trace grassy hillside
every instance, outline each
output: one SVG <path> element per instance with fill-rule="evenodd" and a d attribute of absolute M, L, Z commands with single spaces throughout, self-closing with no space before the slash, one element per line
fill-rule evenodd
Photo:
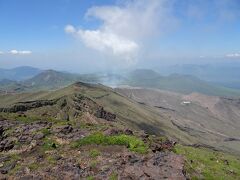
<path fill-rule="evenodd" d="M 190 179 L 206 179 L 210 180 L 213 179 L 228 180 L 232 180 L 239 179 L 240 177 L 240 158 L 225 153 L 214 151 L 210 149 L 204 148 L 199 147 L 199 148 L 187 146 L 177 145 L 175 148 L 175 152 L 178 154 L 183 155 L 185 158 L 185 166 L 186 176 Z"/>
<path fill-rule="evenodd" d="M 8 95 L 0 95 L 0 107 L 5 107 L 10 106 L 18 102 L 34 101 L 39 100 L 50 100 L 64 98 L 72 104 L 72 96 L 76 94 L 86 96 L 105 108 L 106 111 L 116 114 L 118 121 L 127 124 L 131 127 L 138 129 L 142 129 L 149 133 L 159 135 L 163 134 L 172 139 L 179 140 L 182 142 L 191 144 L 200 143 L 217 142 L 218 136 L 216 133 L 206 132 L 210 139 L 206 140 L 204 135 L 197 131 L 193 131 L 195 126 L 196 127 L 202 120 L 204 124 L 210 121 L 208 124 L 210 128 L 214 127 L 214 131 L 222 132 L 221 127 L 216 126 L 215 122 L 219 122 L 219 120 L 213 117 L 213 115 L 206 110 L 207 109 L 196 104 L 190 107 L 188 112 L 187 107 L 181 106 L 182 98 L 169 95 L 169 104 L 173 103 L 178 105 L 177 111 L 181 112 L 183 110 L 188 117 L 183 116 L 177 112 L 163 112 L 158 108 L 143 104 L 138 103 L 116 92 L 112 89 L 101 85 L 94 84 L 76 83 L 76 84 L 54 91 L 46 91 L 31 93 L 27 93 Z M 40 108 L 37 112 L 31 111 L 28 113 L 39 113 L 36 115 L 41 115 L 42 112 L 48 112 L 48 107 L 44 108 Z M 190 119 L 193 118 L 194 122 L 190 124 L 186 124 L 185 119 Z M 53 114 L 57 116 L 58 112 L 62 112 L 58 108 L 53 110 Z M 232 137 L 237 135 L 234 130 L 228 135 Z M 221 125 L 223 125 L 229 129 L 229 122 Z M 189 131 L 184 129 L 185 126 L 190 127 Z M 224 142 L 224 144 L 230 143 L 232 142 Z M 68 108 L 73 109 L 72 105 Z M 192 130 L 193 134 L 188 132 Z M 139 97 L 137 93 L 135 97 Z M 147 98 L 149 96 L 142 95 Z M 202 136 L 202 140 L 198 138 Z M 180 125 L 183 129 L 179 128 Z M 214 146 L 214 143 L 210 144 Z"/>
<path fill-rule="evenodd" d="M 195 141 L 194 138 L 189 138 L 189 135 L 187 133 L 183 132 L 173 125 L 167 116 L 162 115 L 153 108 L 132 101 L 109 88 L 101 85 L 91 85 L 82 83 L 78 83 L 59 90 L 53 91 L 45 91 L 33 93 L 27 93 L 8 95 L 0 95 L 0 107 L 5 107 L 13 105 L 14 103 L 21 102 L 29 101 L 44 100 L 55 99 L 60 98 L 66 96 L 70 96 L 74 94 L 80 94 L 90 98 L 102 106 L 108 111 L 116 114 L 118 121 L 128 124 L 131 127 L 139 129 L 143 129 L 148 132 L 152 134 L 164 134 L 169 137 L 176 138 L 181 134 L 182 141 L 188 143 L 192 141 Z"/>

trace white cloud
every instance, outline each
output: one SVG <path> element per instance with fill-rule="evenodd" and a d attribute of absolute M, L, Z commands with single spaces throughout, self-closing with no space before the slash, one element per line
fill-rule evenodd
<path fill-rule="evenodd" d="M 240 58 L 240 53 L 234 53 L 230 54 L 227 54 L 226 57 L 233 58 Z"/>
<path fill-rule="evenodd" d="M 87 12 L 86 15 L 87 18 L 92 18 L 100 20 L 102 23 L 100 27 L 94 30 L 84 29 L 77 29 L 71 25 L 67 25 L 65 28 L 65 32 L 73 35 L 81 40 L 87 47 L 112 55 L 118 59 L 123 59 L 129 62 L 135 62 L 138 53 L 140 48 L 144 43 L 145 38 L 149 38 L 159 34 L 163 32 L 171 25 L 175 23 L 174 18 L 172 18 L 169 7 L 166 0 L 127 0 L 124 4 L 112 6 L 98 6 L 90 8 Z"/>
<path fill-rule="evenodd" d="M 94 31 L 86 30 L 80 30 L 77 32 L 77 36 L 79 36 L 86 46 L 97 50 L 103 52 L 110 52 L 114 55 L 119 56 L 124 56 L 126 59 L 133 58 L 139 47 L 137 43 L 128 39 L 124 37 L 122 37 L 114 33 L 107 32 L 103 32 L 99 30 Z"/>
<path fill-rule="evenodd" d="M 4 52 L 2 51 L 0 51 L 0 55 L 4 54 Z"/>
<path fill-rule="evenodd" d="M 18 51 L 16 50 L 11 50 L 10 53 L 13 54 L 18 54 Z"/>
<path fill-rule="evenodd" d="M 32 52 L 28 50 L 21 51 L 17 50 L 12 50 L 8 53 L 15 55 L 27 55 L 32 54 Z"/>
<path fill-rule="evenodd" d="M 71 25 L 67 25 L 65 28 L 65 32 L 71 34 L 71 33 L 75 33 L 76 31 L 76 29 Z"/>

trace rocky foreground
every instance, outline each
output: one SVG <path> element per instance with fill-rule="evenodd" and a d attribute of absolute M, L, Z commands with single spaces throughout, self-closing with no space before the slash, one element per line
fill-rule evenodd
<path fill-rule="evenodd" d="M 135 132 L 120 125 L 117 122 L 109 121 L 93 116 L 87 113 L 85 117 L 91 119 L 91 123 L 71 121 L 49 120 L 28 117 L 22 113 L 21 114 L 1 113 L 0 118 L 0 175 L 1 179 L 167 179 L 185 179 L 183 171 L 184 161 L 183 157 L 175 154 L 172 151 L 174 143 L 164 138 L 151 136 L 142 132 Z"/>

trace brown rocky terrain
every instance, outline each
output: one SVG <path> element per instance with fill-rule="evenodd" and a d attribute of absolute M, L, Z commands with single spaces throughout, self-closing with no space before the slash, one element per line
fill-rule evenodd
<path fill-rule="evenodd" d="M 22 100 L 0 108 L 0 179 L 186 179 L 184 172 L 184 158 L 180 155 L 173 153 L 175 142 L 169 140 L 165 137 L 151 135 L 139 130 L 130 128 L 121 121 L 121 117 L 111 111 L 107 110 L 98 100 L 108 96 L 111 94 L 98 95 L 94 94 L 95 99 L 81 93 L 87 86 L 75 85 L 76 91 L 70 94 L 48 100 L 42 99 L 23 101 Z"/>
<path fill-rule="evenodd" d="M 49 121 L 42 119 L 34 119 L 29 120 L 25 114 L 21 112 L 14 117 L 4 113 L 0 116 L 0 170 L 0 177 L 10 179 L 82 179 L 87 179 L 93 177 L 97 179 L 109 179 L 112 177 L 123 179 L 185 179 L 183 172 L 184 158 L 171 152 L 174 143 L 167 140 L 161 140 L 156 137 L 150 136 L 141 132 L 134 132 L 129 129 L 116 128 L 116 122 L 110 122 L 101 118 L 93 117 L 96 123 L 82 123 L 79 125 L 71 121 Z M 143 154 L 130 151 L 127 147 L 118 145 L 109 146 L 99 145 L 88 145 L 78 148 L 72 148 L 71 143 L 75 141 L 83 138 L 95 132 L 96 130 L 100 131 L 109 136 L 116 136 L 122 134 L 137 137 L 147 144 L 149 144 L 149 149 Z M 23 119 L 28 119 L 28 121 L 24 121 Z"/>

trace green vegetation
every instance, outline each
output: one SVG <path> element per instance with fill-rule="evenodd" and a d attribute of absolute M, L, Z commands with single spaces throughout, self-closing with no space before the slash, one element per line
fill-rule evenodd
<path fill-rule="evenodd" d="M 185 168 L 186 172 L 190 179 L 198 179 L 202 176 L 202 179 L 216 179 L 221 180 L 219 179 L 225 180 L 225 179 L 229 180 L 240 179 L 240 160 L 233 156 L 229 155 L 219 152 L 204 148 L 198 148 L 190 147 L 179 145 L 178 144 L 175 148 L 175 152 L 182 155 L 186 157 L 186 161 Z"/>
<path fill-rule="evenodd" d="M 39 118 L 35 117 L 28 117 L 24 115 L 22 115 L 15 113 L 5 113 L 1 112 L 0 115 L 2 117 L 8 119 L 15 120 L 25 123 L 29 123 L 39 120 Z"/>
<path fill-rule="evenodd" d="M 147 145 L 145 145 L 143 141 L 138 138 L 134 136 L 124 135 L 108 136 L 104 135 L 101 133 L 96 133 L 91 135 L 77 141 L 72 144 L 72 146 L 76 148 L 85 145 L 93 144 L 102 145 L 122 145 L 126 146 L 129 150 L 140 153 L 146 153 L 148 149 Z"/>
<path fill-rule="evenodd" d="M 96 149 L 94 149 L 90 151 L 89 156 L 93 158 L 97 157 L 98 156 L 102 154 Z"/>
<path fill-rule="evenodd" d="M 89 124 L 83 123 L 82 122 L 80 126 L 82 129 L 86 129 L 92 131 L 101 131 L 107 128 L 109 126 L 102 124 L 91 124 L 87 123 Z"/>
<path fill-rule="evenodd" d="M 50 138 L 45 138 L 44 141 L 44 145 L 43 143 L 42 150 L 44 151 L 48 151 L 53 150 L 58 148 L 59 146 L 56 141 L 55 141 Z"/>
<path fill-rule="evenodd" d="M 39 163 L 35 162 L 33 163 L 32 163 L 29 165 L 28 166 L 31 171 L 35 171 L 36 170 L 40 167 Z"/>
<path fill-rule="evenodd" d="M 117 180 L 118 178 L 118 174 L 114 172 L 110 175 L 109 180 Z"/>
<path fill-rule="evenodd" d="M 55 158 L 51 155 L 46 157 L 47 161 L 50 165 L 55 165 L 57 162 L 56 158 Z"/>
<path fill-rule="evenodd" d="M 89 176 L 88 175 L 87 180 L 94 180 L 94 177 L 93 176 Z"/>
<path fill-rule="evenodd" d="M 47 136 L 51 134 L 50 130 L 46 128 L 44 128 L 39 131 L 41 132 L 45 135 L 43 136 Z"/>
<path fill-rule="evenodd" d="M 95 160 L 90 162 L 90 167 L 94 169 L 95 168 L 97 167 L 98 161 Z"/>

